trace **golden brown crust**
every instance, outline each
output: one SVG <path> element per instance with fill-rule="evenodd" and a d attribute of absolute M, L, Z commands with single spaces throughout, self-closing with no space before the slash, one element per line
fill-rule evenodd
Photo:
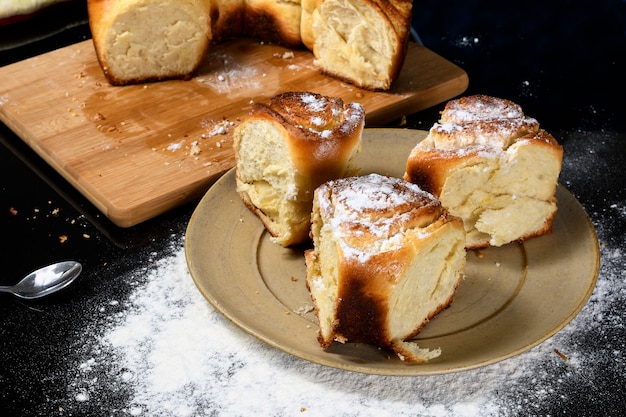
<path fill-rule="evenodd" d="M 306 47 L 315 52 L 317 48 L 331 58 L 340 55 L 326 46 L 315 47 L 315 37 L 312 27 L 313 15 L 322 4 L 337 0 L 301 0 L 276 0 L 88 0 L 89 21 L 97 58 L 106 78 L 115 86 L 170 79 L 190 79 L 201 65 L 210 43 L 215 43 L 239 36 L 249 36 L 268 42 L 274 42 L 292 48 Z M 339 15 L 330 19 L 344 25 L 361 28 L 359 36 L 350 42 L 348 55 L 353 55 L 350 65 L 332 64 L 327 60 L 314 60 L 320 72 L 365 89 L 374 90 L 388 90 L 399 75 L 407 52 L 412 4 L 412 0 L 346 0 L 355 2 L 378 26 L 378 34 L 363 28 L 364 14 L 357 17 Z M 186 25 L 194 26 L 196 32 L 173 36 L 171 41 L 162 41 L 173 26 L 181 27 Z M 185 7 L 195 7 L 195 12 L 159 26 L 160 22 Z M 113 28 L 114 23 L 119 23 L 118 16 L 124 13 L 134 13 L 124 27 Z M 193 46 L 184 52 L 176 49 L 185 49 L 184 44 L 202 43 L 201 47 Z M 166 10 L 156 14 L 145 13 L 150 8 Z M 205 19 L 207 24 L 197 25 L 196 19 Z M 148 34 L 151 25 L 160 30 Z M 179 64 L 171 64 L 172 60 L 178 60 Z M 365 22 L 368 28 L 373 22 Z M 376 57 L 369 61 L 375 51 Z M 354 66 L 362 68 L 352 71 Z M 125 39 L 112 39 L 118 36 Z"/>
<path fill-rule="evenodd" d="M 171 79 L 189 79 L 200 66 L 209 46 L 211 40 L 209 4 L 207 0 L 191 0 L 180 3 L 174 0 L 167 2 L 157 3 L 141 0 L 88 0 L 88 18 L 97 59 L 105 76 L 110 84 L 118 86 Z M 185 39 L 186 44 L 180 44 L 180 39 Z M 155 38 L 155 32 L 160 36 Z"/>
<path fill-rule="evenodd" d="M 404 176 L 406 180 L 419 185 L 424 190 L 435 195 L 440 195 L 444 184 L 450 172 L 467 161 L 476 156 L 481 149 L 475 148 L 470 150 L 466 149 L 464 153 L 454 150 L 416 149 L 411 152 Z"/>
<path fill-rule="evenodd" d="M 113 85 L 120 85 L 121 81 L 109 72 L 106 60 L 105 60 L 102 52 L 105 47 L 106 29 L 108 25 L 108 20 L 107 16 L 111 14 L 110 10 L 111 4 L 109 0 L 87 0 L 88 12 L 88 19 L 94 45 L 96 56 L 106 78 Z"/>
<path fill-rule="evenodd" d="M 304 44 L 314 52 L 316 64 L 322 73 L 371 91 L 388 90 L 393 82 L 398 78 L 405 59 L 410 35 L 410 28 L 413 4 L 411 0 L 308 0 L 303 6 L 301 31 Z"/>
<path fill-rule="evenodd" d="M 495 149 L 482 145 L 459 148 L 439 149 L 428 146 L 416 146 L 412 151 L 407 162 L 406 170 L 404 176 L 406 180 L 419 185 L 424 190 L 437 196 L 441 194 L 444 185 L 451 172 L 461 166 L 466 165 L 472 160 L 488 156 L 493 158 L 500 149 Z M 563 148 L 552 135 L 542 129 L 538 129 L 537 132 L 531 132 L 514 139 L 511 143 L 525 143 L 544 148 L 545 152 L 553 153 L 556 159 L 561 160 L 563 155 Z"/>
<path fill-rule="evenodd" d="M 387 16 L 398 36 L 398 50 L 393 60 L 392 69 L 390 72 L 390 84 L 398 78 L 405 59 L 410 37 L 410 29 L 411 25 L 413 0 L 375 0 Z"/>
<path fill-rule="evenodd" d="M 523 118 L 524 116 L 521 106 L 509 100 L 481 94 L 466 96 L 453 100 L 447 102 L 441 114 L 440 123 L 465 123 L 470 121 L 483 120 L 516 119 Z"/>
<path fill-rule="evenodd" d="M 523 241 L 549 232 L 556 212 L 556 201 L 554 197 L 563 154 L 563 150 L 554 137 L 540 127 L 535 119 L 525 116 L 520 106 L 508 100 L 482 95 L 475 95 L 449 101 L 444 108 L 439 122 L 434 124 L 426 138 L 414 147 L 408 158 L 404 178 L 437 196 L 451 213 L 463 217 L 468 231 L 467 249 L 485 248 L 492 245 L 499 246 L 507 241 Z M 511 221 L 521 225 L 525 216 L 519 210 L 535 210 L 535 219 L 528 221 L 528 229 L 516 228 L 516 232 L 502 230 L 506 222 L 498 219 L 498 210 L 509 216 L 522 216 Z M 542 220 L 537 217 L 540 210 L 546 217 Z M 488 219 L 482 217 L 486 212 Z"/>
<path fill-rule="evenodd" d="M 334 180 L 321 185 L 316 191 L 319 195 L 321 216 L 338 220 L 336 225 L 343 241 L 350 247 L 356 250 L 368 250 L 376 241 L 401 232 L 406 229 L 423 228 L 437 221 L 444 213 L 444 209 L 436 198 L 413 184 L 397 179 L 378 176 L 368 176 L 364 177 L 353 177 Z"/>
<path fill-rule="evenodd" d="M 337 322 L 332 337 L 325 341 L 327 345 L 336 339 L 344 339 L 356 343 L 367 343 L 393 350 L 393 345 L 396 340 L 387 327 L 390 311 L 389 307 L 390 293 L 393 288 L 390 284 L 393 276 L 402 272 L 404 265 L 410 263 L 415 255 L 414 249 L 409 246 L 402 246 L 391 254 L 387 252 L 373 255 L 364 262 L 359 261 L 355 258 L 343 258 L 339 267 L 342 278 L 342 283 L 337 294 L 336 315 Z M 428 322 L 452 303 L 456 289 L 461 281 L 457 280 L 448 297 L 444 299 L 415 326 L 412 331 L 402 339 L 407 340 L 417 335 Z M 437 229 L 447 223 L 454 223 L 459 230 L 463 228 L 462 219 L 443 214 L 430 226 Z"/>
<path fill-rule="evenodd" d="M 341 98 L 323 96 L 319 94 L 307 92 L 286 92 L 271 98 L 268 103 L 255 103 L 246 120 L 252 121 L 258 118 L 264 118 L 280 126 L 285 132 L 284 136 L 288 146 L 291 159 L 298 170 L 306 174 L 310 186 L 303 187 L 303 192 L 310 193 L 320 184 L 328 180 L 343 176 L 346 161 L 353 155 L 356 146 L 360 141 L 365 119 L 364 108 L 356 102 L 345 104 Z"/>
<path fill-rule="evenodd" d="M 460 279 L 465 257 L 463 249 L 464 237 L 462 220 L 448 214 L 436 198 L 415 185 L 399 179 L 372 174 L 367 176 L 338 179 L 322 184 L 315 193 L 312 234 L 314 238 L 314 249 L 305 253 L 307 268 L 307 285 L 312 296 L 320 322 L 328 323 L 328 306 L 319 308 L 328 298 L 328 293 L 319 287 L 335 282 L 336 290 L 332 307 L 332 322 L 324 331 L 321 327 L 317 340 L 325 350 L 335 342 L 366 343 L 395 351 L 398 355 L 414 362 L 426 361 L 427 350 L 415 355 L 415 348 L 407 349 L 403 342 L 419 333 L 432 318 L 451 304 Z M 332 262 L 336 278 L 323 278 L 321 256 L 329 257 L 336 252 L 337 260 Z M 455 253 L 446 253 L 443 261 L 444 248 L 438 256 L 432 256 L 431 248 L 440 244 Z M 399 316 L 396 302 L 406 295 L 410 300 Z M 422 294 L 410 292 L 402 294 L 406 288 L 431 288 Z M 440 282 L 441 293 L 433 297 L 433 280 Z M 413 269 L 416 262 L 425 262 L 434 268 L 428 272 L 420 266 Z M 450 276 L 443 278 L 442 265 L 449 261 Z M 330 236 L 323 229 L 331 229 L 334 241 L 327 243 Z M 425 311 L 417 307 L 423 303 L 431 305 Z M 406 323 L 399 327 L 398 322 Z"/>
<path fill-rule="evenodd" d="M 266 103 L 255 103 L 248 116 L 234 131 L 234 143 L 237 171 L 237 189 L 247 207 L 257 215 L 277 243 L 286 246 L 302 243 L 309 239 L 310 219 L 314 189 L 327 180 L 356 174 L 354 159 L 360 150 L 362 132 L 365 120 L 364 108 L 358 103 L 344 103 L 340 98 L 328 97 L 308 92 L 286 92 L 273 97 Z"/>
<path fill-rule="evenodd" d="M 301 14 L 299 2 L 268 0 L 257 0 L 253 1 L 245 1 L 245 11 L 243 15 L 243 29 L 246 34 L 266 41 L 279 43 L 288 47 L 296 48 L 302 45 L 300 31 L 300 20 Z"/>
<path fill-rule="evenodd" d="M 510 146 L 516 139 L 529 133 L 536 133 L 539 129 L 539 124 L 536 119 L 525 116 L 520 106 L 508 100 L 484 95 L 472 95 L 447 102 L 441 114 L 439 122 L 434 124 L 430 130 L 427 144 L 438 150 L 457 149 L 480 145 L 503 150 Z"/>

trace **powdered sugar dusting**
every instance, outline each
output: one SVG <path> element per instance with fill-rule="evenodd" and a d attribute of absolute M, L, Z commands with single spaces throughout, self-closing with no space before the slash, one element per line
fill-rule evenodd
<path fill-rule="evenodd" d="M 454 374 L 414 378 L 363 375 L 329 368 L 298 359 L 268 346 L 239 330 L 214 310 L 198 292 L 187 270 L 181 242 L 175 241 L 173 254 L 159 260 L 159 266 L 145 277 L 129 276 L 131 282 L 140 282 L 121 315 L 114 319 L 103 336 L 97 339 L 84 335 L 88 349 L 75 368 L 75 381 L 69 388 L 70 401 L 63 407 L 69 413 L 98 400 L 98 390 L 107 385 L 121 387 L 131 393 L 127 403 L 121 405 L 116 415 L 155 416 L 179 416 L 214 415 L 337 416 L 374 415 L 451 417 L 506 416 L 533 409 L 548 401 L 569 401 L 568 397 L 559 398 L 557 393 L 574 384 L 590 385 L 597 376 L 590 365 L 601 359 L 607 351 L 623 370 L 623 345 L 589 350 L 578 344 L 582 337 L 604 331 L 604 326 L 624 326 L 623 318 L 610 311 L 610 293 L 618 292 L 623 299 L 625 286 L 622 261 L 621 249 L 605 249 L 606 262 L 603 267 L 603 277 L 584 312 L 555 337 L 522 355 L 485 368 Z M 555 353 L 556 348 L 568 357 L 565 361 Z"/>
<path fill-rule="evenodd" d="M 343 100 L 337 97 L 328 97 L 320 94 L 308 92 L 286 92 L 271 99 L 269 105 L 272 109 L 280 114 L 290 123 L 304 132 L 311 133 L 323 139 L 327 139 L 338 133 L 349 135 L 355 134 L 357 129 L 363 126 L 365 118 L 364 108 L 358 102 L 352 102 L 344 104 Z M 319 150 L 320 155 L 327 151 L 322 146 Z M 326 144 L 332 148 L 332 143 Z"/>
<path fill-rule="evenodd" d="M 507 119 L 516 119 L 524 117 L 524 113 L 519 105 L 510 101 L 494 97 L 481 95 L 462 97 L 455 100 L 450 100 L 446 105 L 441 117 L 443 122 L 450 123 L 460 123 L 472 121 Z"/>
<path fill-rule="evenodd" d="M 208 61 L 212 63 L 210 69 L 205 74 L 194 77 L 194 81 L 210 87 L 217 93 L 222 94 L 237 95 L 245 93 L 249 95 L 251 90 L 258 90 L 262 88 L 263 84 L 263 76 L 259 72 L 257 68 L 253 66 L 239 64 L 233 56 L 227 53 L 223 53 L 211 52 Z"/>
<path fill-rule="evenodd" d="M 299 96 L 301 100 L 305 105 L 306 111 L 311 112 L 319 112 L 324 111 L 325 107 L 329 105 L 329 101 L 327 97 L 310 93 L 304 93 Z"/>
<path fill-rule="evenodd" d="M 371 174 L 363 176 L 344 178 L 331 181 L 319 188 L 315 195 L 323 217 L 332 230 L 341 246 L 344 256 L 355 258 L 364 263 L 374 254 L 395 250 L 402 245 L 406 229 L 415 227 L 415 219 L 420 216 L 419 209 L 430 207 L 439 207 L 439 202 L 431 195 L 423 191 L 416 185 L 400 179 L 387 177 L 377 174 Z M 429 233 L 425 229 L 423 234 Z"/>
<path fill-rule="evenodd" d="M 364 176 L 338 180 L 332 183 L 349 182 L 349 186 L 342 187 L 340 194 L 337 200 L 337 204 L 346 208 L 347 217 L 353 217 L 358 218 L 366 211 L 378 211 L 411 203 L 427 204 L 434 202 L 434 197 L 422 190 L 416 185 L 396 178 L 388 177 L 376 174 L 372 174 Z"/>
<path fill-rule="evenodd" d="M 449 150 L 471 146 L 488 146 L 498 150 L 505 150 L 520 137 L 528 133 L 534 133 L 540 128 L 537 119 L 525 116 L 520 106 L 510 101 L 483 95 L 474 95 L 449 101 L 441 115 L 440 121 L 432 126 L 428 139 L 424 144 L 434 145 L 435 149 Z"/>
<path fill-rule="evenodd" d="M 496 364 L 465 372 L 425 377 L 390 377 L 359 374 L 330 368 L 299 359 L 271 347 L 244 333 L 213 309 L 196 288 L 186 266 L 182 236 L 171 237 L 171 252 L 155 254 L 146 264 L 122 277 L 133 291 L 127 300 L 106 300 L 100 308 L 108 320 L 105 328 L 85 328 L 83 334 L 76 335 L 78 347 L 66 398 L 58 403 L 64 415 L 97 415 L 84 410 L 96 410 L 101 415 L 130 416 L 243 416 L 247 415 L 348 417 L 357 415 L 441 417 L 479 417 L 545 415 L 558 415 L 573 404 L 593 404 L 599 410 L 621 398 L 626 366 L 624 362 L 626 330 L 623 306 L 626 302 L 626 238 L 613 232 L 616 225 L 626 225 L 626 202 L 621 195 L 606 195 L 606 207 L 587 207 L 598 233 L 602 258 L 598 283 L 588 303 L 573 321 L 553 337 L 527 352 Z M 595 147 L 583 131 L 579 142 L 587 145 L 588 151 L 571 157 L 565 171 L 567 182 L 574 187 L 588 187 L 584 180 L 589 169 L 603 169 L 602 157 L 591 152 Z M 117 404 L 103 412 L 99 400 L 105 392 L 115 392 Z M 605 415 L 620 415 L 623 410 L 607 409 Z"/>

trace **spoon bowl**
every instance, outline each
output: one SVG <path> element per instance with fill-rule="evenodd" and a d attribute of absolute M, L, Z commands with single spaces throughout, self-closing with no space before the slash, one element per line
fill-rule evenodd
<path fill-rule="evenodd" d="M 49 265 L 34 271 L 27 275 L 15 285 L 11 286 L 0 286 L 0 292 L 7 292 L 23 299 L 34 299 L 42 297 L 58 291 L 70 285 L 78 276 L 82 270 L 82 265 L 75 261 L 64 261 Z"/>

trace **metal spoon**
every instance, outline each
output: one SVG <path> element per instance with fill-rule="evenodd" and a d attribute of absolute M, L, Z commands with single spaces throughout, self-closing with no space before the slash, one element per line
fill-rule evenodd
<path fill-rule="evenodd" d="M 7 292 L 24 299 L 33 299 L 45 296 L 67 287 L 70 283 L 76 279 L 82 270 L 82 265 L 74 261 L 64 261 L 58 263 L 52 264 L 32 272 L 26 276 L 14 286 L 0 286 L 0 292 Z"/>

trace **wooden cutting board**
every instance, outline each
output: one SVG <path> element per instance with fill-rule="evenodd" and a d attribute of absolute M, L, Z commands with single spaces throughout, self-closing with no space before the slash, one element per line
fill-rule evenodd
<path fill-rule="evenodd" d="M 293 50 L 248 39 L 239 39 L 212 47 L 197 75 L 189 81 L 169 81 L 131 86 L 113 87 L 107 83 L 97 62 L 91 40 L 86 41 L 0 68 L 0 119 L 120 228 L 132 226 L 202 196 L 214 180 L 234 165 L 232 130 L 247 115 L 253 101 L 265 101 L 270 97 L 283 91 L 309 91 L 359 102 L 366 108 L 366 126 L 379 126 L 449 99 L 464 92 L 468 84 L 468 76 L 462 69 L 422 46 L 411 43 L 401 76 L 389 92 L 369 92 L 321 74 L 313 65 L 313 55 L 307 50 Z"/>

